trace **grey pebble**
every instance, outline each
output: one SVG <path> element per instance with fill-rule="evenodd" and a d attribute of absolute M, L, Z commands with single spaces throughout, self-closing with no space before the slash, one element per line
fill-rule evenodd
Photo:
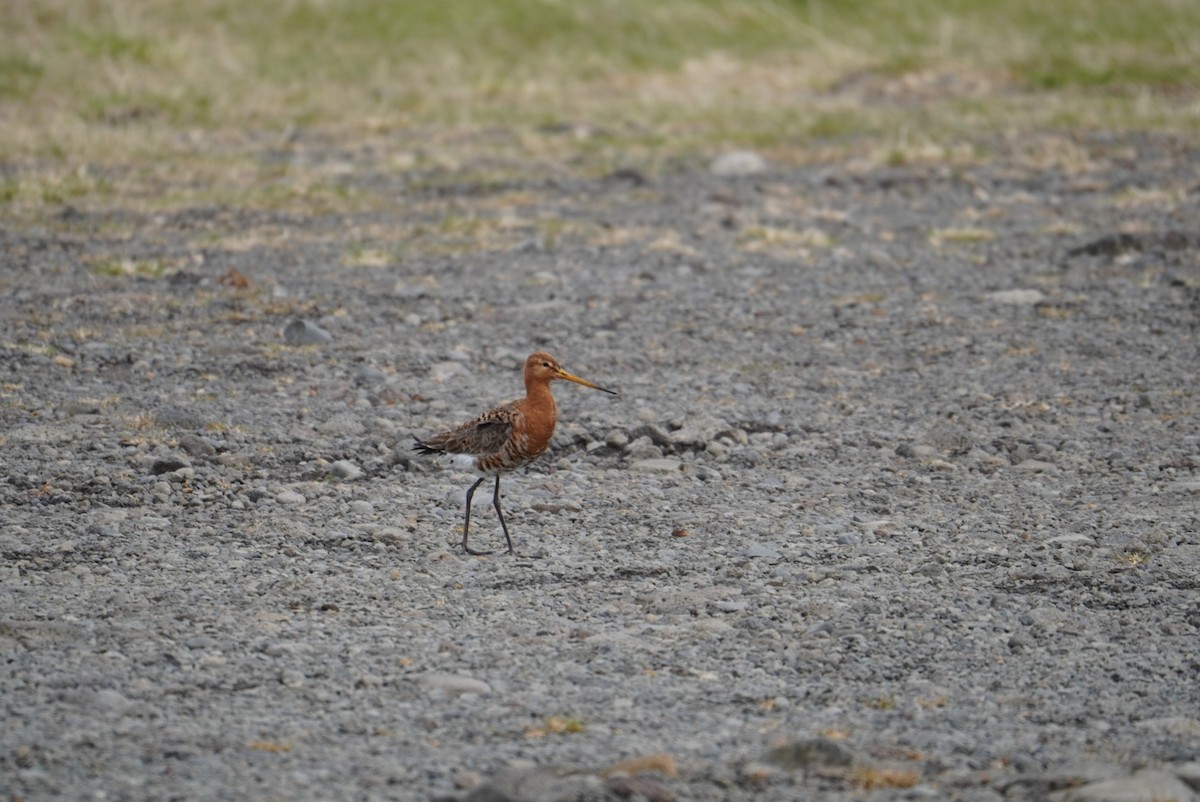
<path fill-rule="evenodd" d="M 661 448 L 669 448 L 672 444 L 672 440 L 667 431 L 658 425 L 648 423 L 640 425 L 629 432 L 628 436 L 631 441 L 636 441 L 640 438 L 644 438 L 648 439 L 650 443 Z"/>
<path fill-rule="evenodd" d="M 782 554 L 776 549 L 769 545 L 761 543 L 753 543 L 744 550 L 743 555 L 751 559 L 762 559 L 770 561 L 782 559 Z"/>
<path fill-rule="evenodd" d="M 198 635 L 186 639 L 184 643 L 189 649 L 197 650 L 198 649 L 211 649 L 216 647 L 218 643 L 216 639 L 208 635 Z"/>
<path fill-rule="evenodd" d="M 179 446 L 192 457 L 211 456 L 215 454 L 217 449 L 210 441 L 203 437 L 190 433 L 182 435 L 179 439 Z"/>
<path fill-rule="evenodd" d="M 1192 788 L 1175 774 L 1159 769 L 1143 769 L 1129 776 L 1092 782 L 1069 791 L 1061 796 L 1062 802 L 1195 802 L 1196 797 Z"/>
<path fill-rule="evenodd" d="M 154 461 L 150 468 L 150 474 L 156 476 L 175 472 L 184 468 L 188 467 L 189 463 L 185 460 L 179 457 L 172 456 L 158 459 Z"/>
<path fill-rule="evenodd" d="M 1200 760 L 1193 760 L 1188 762 L 1178 763 L 1169 767 L 1171 772 L 1186 783 L 1195 791 L 1200 792 Z"/>
<path fill-rule="evenodd" d="M 986 295 L 987 300 L 1000 304 L 1032 306 L 1045 300 L 1046 296 L 1038 289 L 1011 289 L 991 292 Z"/>
<path fill-rule="evenodd" d="M 309 320 L 297 318 L 292 320 L 284 329 L 284 339 L 287 344 L 295 346 L 327 344 L 333 340 L 332 334 L 315 323 Z"/>
<path fill-rule="evenodd" d="M 717 461 L 722 461 L 728 458 L 731 448 L 724 443 L 718 440 L 711 440 L 705 446 L 705 450 L 707 454 Z"/>
<path fill-rule="evenodd" d="M 608 447 L 616 449 L 622 449 L 630 442 L 628 436 L 622 430 L 613 430 L 606 435 L 605 439 L 605 443 Z"/>
<path fill-rule="evenodd" d="M 289 688 L 298 688 L 303 687 L 306 683 L 306 678 L 303 672 L 296 669 L 286 668 L 280 671 L 278 675 L 278 681 L 283 685 Z"/>
<path fill-rule="evenodd" d="M 344 481 L 352 481 L 363 476 L 363 470 L 350 460 L 338 460 L 330 464 L 329 469 L 330 475 Z"/>
<path fill-rule="evenodd" d="M 705 447 L 722 433 L 730 428 L 727 424 L 711 415 L 698 415 L 687 418 L 681 427 L 669 433 L 670 440 L 675 447 Z"/>
<path fill-rule="evenodd" d="M 895 453 L 899 456 L 907 458 L 927 458 L 932 457 L 938 453 L 937 448 L 931 445 L 925 444 L 919 444 L 905 443 L 895 447 Z"/>
<path fill-rule="evenodd" d="M 726 177 L 751 175 L 763 172 L 767 169 L 766 160 L 756 152 L 743 150 L 725 152 L 711 162 L 709 170 L 715 175 Z"/>
<path fill-rule="evenodd" d="M 628 443 L 625 448 L 626 453 L 631 461 L 649 460 L 662 458 L 663 454 L 661 448 L 653 443 L 649 437 L 643 435 Z"/>
<path fill-rule="evenodd" d="M 492 690 L 491 686 L 486 682 L 467 675 L 445 672 L 434 671 L 412 676 L 413 681 L 428 691 L 453 696 L 457 696 L 465 694 L 489 694 Z"/>
<path fill-rule="evenodd" d="M 676 473 L 682 470 L 684 464 L 679 461 L 674 459 L 660 458 L 650 458 L 648 459 L 641 459 L 631 463 L 629 470 L 640 473 L 661 474 L 667 474 Z"/>
<path fill-rule="evenodd" d="M 368 365 L 361 365 L 355 372 L 355 381 L 360 384 L 369 385 L 377 385 L 386 381 L 387 376 L 383 371 L 376 367 Z"/>

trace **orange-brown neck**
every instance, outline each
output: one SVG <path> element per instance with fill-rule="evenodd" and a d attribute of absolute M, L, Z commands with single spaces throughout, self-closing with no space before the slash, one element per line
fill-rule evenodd
<path fill-rule="evenodd" d="M 556 421 L 556 405 L 550 387 L 550 380 L 531 380 L 526 382 L 526 395 L 520 405 L 525 416 L 530 450 L 534 453 L 541 453 L 549 444 L 554 432 Z"/>

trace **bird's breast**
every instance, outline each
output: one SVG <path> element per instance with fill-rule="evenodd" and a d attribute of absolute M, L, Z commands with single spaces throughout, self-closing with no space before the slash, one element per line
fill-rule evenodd
<path fill-rule="evenodd" d="M 556 410 L 552 396 L 547 395 L 540 403 L 527 405 L 523 411 L 521 426 L 514 427 L 513 440 L 521 452 L 532 458 L 544 453 L 548 448 L 554 433 L 556 421 Z"/>

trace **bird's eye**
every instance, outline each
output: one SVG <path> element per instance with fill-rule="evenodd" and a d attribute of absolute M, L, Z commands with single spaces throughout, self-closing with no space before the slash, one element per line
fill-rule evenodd
<path fill-rule="evenodd" d="M 544 367 L 548 368 L 552 367 L 550 363 L 547 361 L 545 361 L 542 363 Z"/>

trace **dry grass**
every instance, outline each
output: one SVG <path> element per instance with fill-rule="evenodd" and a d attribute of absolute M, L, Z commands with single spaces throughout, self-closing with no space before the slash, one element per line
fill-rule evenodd
<path fill-rule="evenodd" d="M 232 0 L 33 0 L 0 4 L 0 214 L 34 215 L 61 205 L 174 208 L 203 203 L 320 209 L 378 208 L 381 198 L 345 179 L 366 169 L 423 176 L 426 181 L 472 169 L 485 181 L 532 170 L 600 171 L 632 163 L 647 171 L 732 146 L 753 146 L 782 161 L 851 150 L 885 162 L 961 158 L 959 143 L 982 134 L 1024 129 L 1130 128 L 1195 132 L 1200 122 L 1200 5 L 1187 0 L 1014 2 L 697 0 L 566 3 L 555 0 L 377 3 L 372 0 L 289 0 L 280 4 L 237 3 Z M 314 157 L 328 152 L 345 152 L 347 160 Z"/>

